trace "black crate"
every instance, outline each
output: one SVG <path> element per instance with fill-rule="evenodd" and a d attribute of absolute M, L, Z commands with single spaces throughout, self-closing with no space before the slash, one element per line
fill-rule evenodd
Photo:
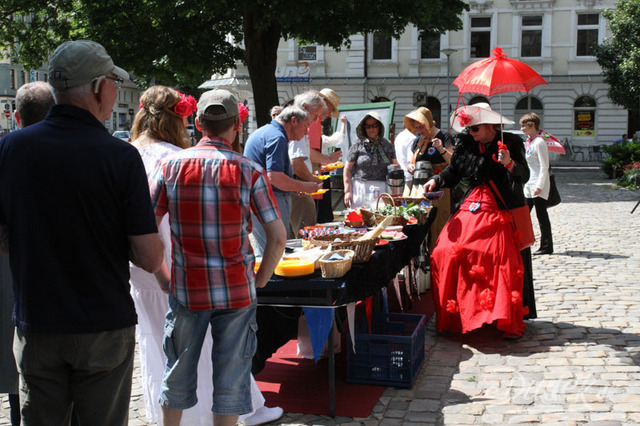
<path fill-rule="evenodd" d="M 368 333 L 367 318 L 363 317 L 356 326 L 355 343 L 355 354 L 350 344 L 348 353 L 347 376 L 347 382 L 371 384 L 400 387 L 412 387 L 424 358 L 425 352 L 424 345 L 426 316 L 416 314 L 381 313 L 372 314 L 371 333 Z"/>

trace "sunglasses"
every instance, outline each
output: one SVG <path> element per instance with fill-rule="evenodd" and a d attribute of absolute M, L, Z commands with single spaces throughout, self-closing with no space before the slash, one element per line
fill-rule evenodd
<path fill-rule="evenodd" d="M 474 125 L 476 126 L 472 126 L 466 127 L 467 131 L 474 132 L 478 132 L 480 128 L 481 125 Z"/>
<path fill-rule="evenodd" d="M 372 124 L 368 125 L 366 124 L 365 123 L 364 128 L 367 129 L 379 128 L 379 124 L 375 123 L 377 124 Z"/>

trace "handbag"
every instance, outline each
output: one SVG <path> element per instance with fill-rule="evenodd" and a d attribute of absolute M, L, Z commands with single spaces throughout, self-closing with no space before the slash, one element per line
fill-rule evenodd
<path fill-rule="evenodd" d="M 552 207 L 557 205 L 561 202 L 561 198 L 556 185 L 555 177 L 550 170 L 550 188 L 549 195 L 547 201 L 547 208 Z"/>
<path fill-rule="evenodd" d="M 534 245 L 535 241 L 535 237 L 533 229 L 529 207 L 525 205 L 511 209 L 507 209 L 507 206 L 505 202 L 493 181 L 490 181 L 490 186 L 496 197 L 502 204 L 512 217 L 512 223 L 514 226 L 514 230 L 516 233 L 516 242 L 518 245 L 520 251 L 521 251 Z"/>

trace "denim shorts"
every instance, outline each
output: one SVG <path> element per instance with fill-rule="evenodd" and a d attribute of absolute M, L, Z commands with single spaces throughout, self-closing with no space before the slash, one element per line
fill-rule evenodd
<path fill-rule="evenodd" d="M 239 309 L 192 311 L 181 305 L 173 295 L 169 293 L 169 309 L 166 317 L 163 347 L 167 358 L 167 362 L 158 403 L 171 409 L 182 410 L 193 407 L 197 402 L 196 390 L 197 386 L 197 368 L 205 335 L 210 323 L 213 342 L 211 357 L 213 366 L 213 413 L 225 415 L 250 413 L 252 409 L 250 386 L 250 373 L 252 360 L 257 344 L 256 302 Z"/>

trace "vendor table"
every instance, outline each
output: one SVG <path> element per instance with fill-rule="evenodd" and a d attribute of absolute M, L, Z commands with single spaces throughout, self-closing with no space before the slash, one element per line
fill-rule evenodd
<path fill-rule="evenodd" d="M 274 275 L 265 287 L 257 290 L 258 304 L 273 306 L 306 307 L 323 307 L 335 310 L 352 302 L 357 302 L 375 294 L 382 288 L 387 286 L 390 280 L 415 257 L 420 254 L 420 247 L 427 234 L 435 215 L 431 214 L 424 225 L 407 225 L 402 229 L 408 239 L 393 242 L 376 248 L 368 262 L 353 264 L 351 269 L 345 276 L 338 278 L 323 278 L 319 270 L 308 276 L 296 278 L 285 278 Z M 329 411 L 331 416 L 335 418 L 335 364 L 333 348 L 333 326 L 328 337 L 328 361 L 330 404 Z"/>

